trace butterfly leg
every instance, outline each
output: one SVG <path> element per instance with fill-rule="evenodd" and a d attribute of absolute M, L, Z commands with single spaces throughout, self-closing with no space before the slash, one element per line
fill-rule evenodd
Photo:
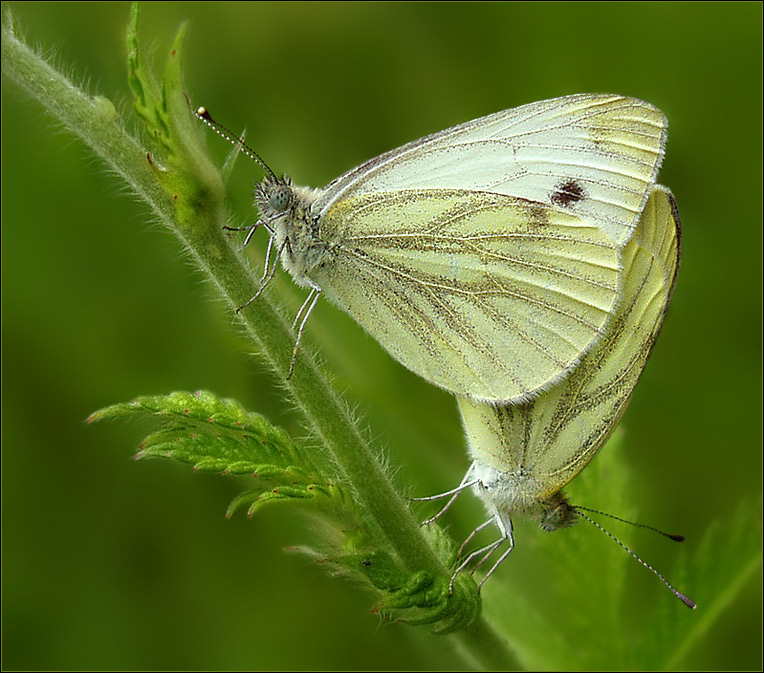
<path fill-rule="evenodd" d="M 449 491 L 431 496 L 416 498 L 412 498 L 413 501 L 427 501 L 439 499 L 444 497 L 451 496 L 445 506 L 437 513 L 433 516 L 422 522 L 422 525 L 427 525 L 439 519 L 451 506 L 461 492 L 467 488 L 471 487 L 477 483 L 476 479 L 470 480 L 474 467 L 474 463 L 468 470 L 459 486 Z"/>
<path fill-rule="evenodd" d="M 461 545 L 457 553 L 457 558 L 461 558 L 465 548 L 477 534 L 489 525 L 494 522 L 493 517 L 479 526 L 471 532 Z"/>
<path fill-rule="evenodd" d="M 258 227 L 262 224 L 259 221 L 249 228 L 249 230 L 241 247 L 241 250 L 243 250 L 247 247 L 253 236 Z"/>
<path fill-rule="evenodd" d="M 236 227 L 224 226 L 223 229 L 229 231 L 246 231 L 248 232 L 243 243 L 239 248 L 239 252 L 241 252 L 246 248 L 255 232 L 262 223 L 258 221 L 258 222 L 253 225 L 242 227 Z"/>
<path fill-rule="evenodd" d="M 261 286 L 264 284 L 266 276 L 268 275 L 268 271 L 270 263 L 274 237 L 270 235 L 268 244 L 266 250 L 263 269 L 263 274 L 261 278 Z"/>
<path fill-rule="evenodd" d="M 499 538 L 499 539 L 469 554 L 464 560 L 456 569 L 452 575 L 449 585 L 449 593 L 453 593 L 453 587 L 457 576 L 461 572 L 471 563 L 473 559 L 482 554 L 489 556 L 496 548 L 502 544 L 505 538 Z M 484 528 L 486 524 L 482 524 L 480 529 Z"/>
<path fill-rule="evenodd" d="M 514 540 L 511 526 L 506 532 L 506 538 L 508 541 L 508 547 L 505 551 L 489 570 L 479 583 L 478 588 L 479 590 L 487 580 L 512 551 L 514 547 Z M 479 562 L 475 568 L 476 570 L 488 557 L 487 555 Z"/>
<path fill-rule="evenodd" d="M 255 301 L 262 293 L 273 278 L 278 265 L 278 261 L 285 246 L 289 242 L 286 238 L 274 258 L 273 262 L 268 270 L 269 257 L 271 253 L 271 249 L 270 242 L 266 259 L 266 267 L 267 275 L 264 275 L 264 278 L 258 291 L 243 305 L 236 309 L 237 314 L 238 313 Z"/>
<path fill-rule="evenodd" d="M 479 584 L 480 587 L 512 550 L 514 546 L 514 542 L 511 519 L 507 518 L 505 521 L 498 513 L 496 515 L 474 530 L 462 546 L 462 550 L 465 544 L 472 539 L 472 537 L 491 523 L 495 523 L 500 531 L 500 537 L 493 542 L 469 554 L 456 569 L 453 574 L 449 586 L 449 590 L 452 594 L 455 580 L 458 574 L 468 566 L 476 557 L 481 557 L 476 565 L 471 572 L 477 570 L 505 541 L 509 541 L 509 548 L 502 555 Z"/>
<path fill-rule="evenodd" d="M 302 321 L 300 322 L 290 364 L 290 367 L 287 379 L 291 378 L 293 372 L 300 343 L 305 325 L 321 293 L 321 288 L 316 285 L 311 284 L 311 289 L 309 294 L 296 316 L 293 325 L 293 330 L 302 316 Z"/>

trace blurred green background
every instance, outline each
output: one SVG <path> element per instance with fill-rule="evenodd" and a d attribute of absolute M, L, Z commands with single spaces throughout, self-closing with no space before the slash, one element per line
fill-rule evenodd
<path fill-rule="evenodd" d="M 98 161 L 5 79 L 2 94 L 2 414 L 3 669 L 436 669 L 462 666 L 449 648 L 422 629 L 380 623 L 363 591 L 327 576 L 283 547 L 307 540 L 299 513 L 274 508 L 252 519 L 222 517 L 236 485 L 167 462 L 135 463 L 130 458 L 146 427 L 84 425 L 91 411 L 136 396 L 202 388 L 237 399 L 299 435 L 300 427 L 273 380 L 243 347 L 228 316 L 176 242 Z M 762 295 L 762 5 L 758 3 L 277 4 L 276 3 L 146 3 L 142 33 L 163 58 L 181 21 L 191 20 L 186 46 L 186 81 L 191 98 L 233 129 L 247 128 L 247 139 L 278 173 L 287 171 L 300 184 L 319 186 L 370 157 L 426 134 L 501 109 L 570 93 L 613 92 L 642 98 L 661 108 L 669 119 L 669 142 L 660 181 L 674 190 L 683 220 L 683 263 L 671 312 L 624 421 L 624 445 L 640 519 L 686 535 L 691 548 L 713 520 L 727 521 L 742 501 L 759 508 L 762 476 Z M 396 468 L 403 485 L 422 495 L 454 487 L 468 465 L 455 402 L 393 363 L 352 321 L 323 301 L 312 316 L 305 338 L 318 349 Z M 128 3 L 32 3 L 6 2 L 29 40 L 98 92 L 128 109 L 124 41 Z M 686 662 L 688 669 L 761 669 L 761 579 L 749 584 Z M 261 175 L 255 166 L 241 161 L 231 181 L 231 204 L 239 221 L 252 221 L 251 183 Z M 668 574 L 676 551 L 645 535 L 638 551 Z M 479 506 L 465 497 L 450 523 L 458 539 L 480 518 Z M 283 277 L 278 284 L 287 302 L 299 306 L 300 296 Z M 222 159 L 230 148 L 210 134 L 211 152 Z M 662 600 L 673 600 L 657 582 L 642 585 Z M 499 573 L 514 573 L 511 561 Z"/>

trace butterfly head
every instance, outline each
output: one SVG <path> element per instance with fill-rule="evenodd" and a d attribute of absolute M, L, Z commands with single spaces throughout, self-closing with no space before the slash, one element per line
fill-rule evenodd
<path fill-rule="evenodd" d="M 255 187 L 255 200 L 266 221 L 275 220 L 292 209 L 295 199 L 295 194 L 291 179 L 287 176 L 278 177 L 259 155 L 244 142 L 243 137 L 238 136 L 221 124 L 213 119 L 206 108 L 200 107 L 192 112 L 201 120 L 221 136 L 233 144 L 241 151 L 266 171 L 266 177 Z"/>
<path fill-rule="evenodd" d="M 294 207 L 295 195 L 291 179 L 287 175 L 278 178 L 273 175 L 267 175 L 255 186 L 255 202 L 265 220 L 275 219 L 288 212 Z"/>
<path fill-rule="evenodd" d="M 563 495 L 561 491 L 557 491 L 549 498 L 540 503 L 540 515 L 539 524 L 542 529 L 549 532 L 562 528 L 571 526 L 576 521 L 578 514 L 574 508 Z"/>

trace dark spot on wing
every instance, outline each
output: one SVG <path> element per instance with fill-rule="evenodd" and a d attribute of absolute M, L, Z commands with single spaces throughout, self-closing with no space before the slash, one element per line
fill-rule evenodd
<path fill-rule="evenodd" d="M 551 203 L 557 206 L 568 208 L 583 200 L 587 196 L 582 186 L 573 179 L 569 179 L 564 182 L 556 186 L 550 198 Z"/>

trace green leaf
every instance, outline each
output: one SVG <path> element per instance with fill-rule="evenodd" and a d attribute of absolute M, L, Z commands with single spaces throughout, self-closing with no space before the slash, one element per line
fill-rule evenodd
<path fill-rule="evenodd" d="M 168 395 L 140 397 L 129 403 L 113 405 L 91 415 L 86 421 L 150 419 L 161 423 L 162 428 L 148 435 L 141 444 L 137 456 L 173 459 L 192 466 L 197 471 L 247 476 L 258 485 L 238 495 L 229 506 L 227 516 L 246 506 L 249 517 L 265 505 L 274 503 L 307 505 L 333 530 L 324 540 L 340 540 L 334 547 L 325 541 L 318 551 L 310 551 L 326 567 L 364 581 L 381 596 L 375 610 L 389 619 L 416 625 L 433 625 L 435 633 L 449 633 L 467 628 L 480 613 L 480 600 L 476 584 L 470 575 L 461 574 L 451 592 L 449 575 L 436 575 L 425 570 L 409 571 L 400 561 L 383 549 L 373 530 L 364 528 L 363 518 L 344 488 L 326 480 L 285 432 L 258 414 L 246 411 L 236 401 L 218 398 L 210 392 L 198 391 L 194 393 L 175 392 Z M 431 527 L 427 535 L 438 538 L 435 546 L 454 560 L 453 548 L 437 527 Z"/>
<path fill-rule="evenodd" d="M 163 396 L 140 397 L 126 404 L 117 404 L 96 412 L 88 418 L 88 422 L 104 420 L 155 417 L 160 419 L 165 429 L 148 437 L 142 444 L 139 457 L 166 455 L 194 465 L 201 460 L 213 460 L 219 462 L 221 467 L 213 471 L 239 473 L 256 471 L 258 465 L 272 463 L 284 469 L 305 458 L 301 456 L 286 432 L 270 423 L 262 415 L 246 412 L 236 401 L 218 398 L 210 392 L 200 391 L 195 393 L 177 392 Z"/>
<path fill-rule="evenodd" d="M 209 392 L 198 391 L 194 393 L 177 392 L 164 396 L 140 397 L 129 403 L 110 406 L 91 415 L 87 421 L 153 418 L 161 421 L 162 428 L 146 437 L 139 447 L 138 458 L 155 457 L 173 459 L 192 466 L 196 471 L 249 476 L 257 482 L 257 486 L 236 497 L 228 511 L 229 516 L 239 507 L 247 505 L 251 516 L 259 506 L 266 503 L 317 498 L 342 501 L 344 497 L 340 488 L 326 481 L 309 461 L 304 451 L 300 451 L 285 431 L 272 424 L 261 415 L 245 411 L 236 401 L 221 399 Z"/>
<path fill-rule="evenodd" d="M 144 125 L 144 131 L 156 154 L 148 154 L 148 159 L 158 181 L 172 199 L 176 212 L 177 221 L 181 227 L 205 226 L 209 218 L 217 219 L 224 197 L 224 191 L 220 173 L 208 158 L 200 130 L 183 91 L 182 64 L 183 43 L 186 32 L 185 24 L 178 32 L 166 63 L 161 81 L 157 80 L 143 52 L 139 35 L 140 3 L 133 3 L 127 36 L 128 56 L 128 82 L 134 95 L 134 110 Z"/>

